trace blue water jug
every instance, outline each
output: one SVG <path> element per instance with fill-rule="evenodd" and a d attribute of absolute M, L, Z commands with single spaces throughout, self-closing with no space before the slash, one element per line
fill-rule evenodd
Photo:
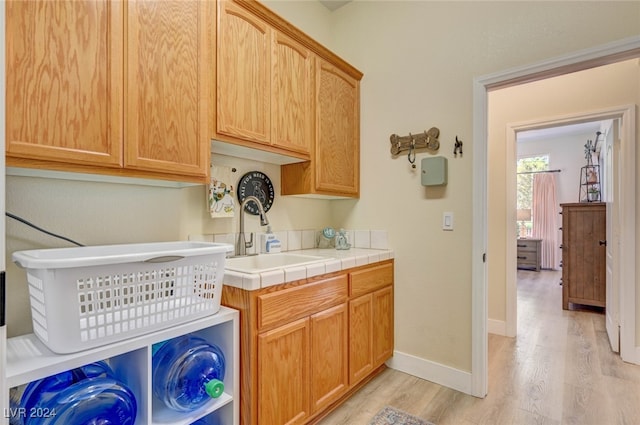
<path fill-rule="evenodd" d="M 23 425 L 133 425 L 135 421 L 137 406 L 134 393 L 122 383 L 116 380 L 112 370 L 105 362 L 97 362 L 36 381 L 27 385 L 21 398 L 21 413 Z"/>
<path fill-rule="evenodd" d="M 202 338 L 190 335 L 185 335 L 153 346 L 152 371 L 153 391 L 156 397 L 171 409 L 184 412 L 192 411 L 203 405 L 212 398 L 219 397 L 224 391 L 225 359 L 222 350 L 217 346 L 208 342 Z"/>
<path fill-rule="evenodd" d="M 200 419 L 195 422 L 194 422 L 190 425 L 220 425 L 220 421 L 217 418 L 208 416 L 210 417 L 205 417 Z"/>

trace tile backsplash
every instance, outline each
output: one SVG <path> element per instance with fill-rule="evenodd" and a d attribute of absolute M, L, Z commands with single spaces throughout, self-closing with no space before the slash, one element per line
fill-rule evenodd
<path fill-rule="evenodd" d="M 281 251 L 290 251 L 317 248 L 321 230 L 309 229 L 301 230 L 287 230 L 273 231 L 281 243 Z M 347 238 L 352 248 L 383 249 L 389 249 L 387 230 L 346 230 Z M 230 234 L 217 234 L 189 235 L 189 240 L 236 244 L 237 233 Z M 254 234 L 254 246 L 246 251 L 249 253 L 259 253 L 259 235 Z"/>

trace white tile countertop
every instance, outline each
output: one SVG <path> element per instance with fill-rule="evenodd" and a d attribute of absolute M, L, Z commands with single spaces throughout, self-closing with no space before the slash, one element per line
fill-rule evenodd
<path fill-rule="evenodd" d="M 260 273 L 250 274 L 226 270 L 223 281 L 224 285 L 250 290 L 254 290 L 311 277 L 383 261 L 394 258 L 393 250 L 385 249 L 352 248 L 348 250 L 324 249 L 311 249 L 288 251 L 286 253 L 311 255 L 325 257 L 327 261 L 320 261 L 305 265 L 285 267 Z"/>

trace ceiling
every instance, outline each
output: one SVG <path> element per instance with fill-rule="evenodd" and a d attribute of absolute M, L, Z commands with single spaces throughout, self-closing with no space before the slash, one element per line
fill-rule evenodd
<path fill-rule="evenodd" d="M 351 1 L 352 0 L 319 0 L 321 4 L 322 4 L 326 7 L 331 11 L 333 11 L 343 6 Z"/>

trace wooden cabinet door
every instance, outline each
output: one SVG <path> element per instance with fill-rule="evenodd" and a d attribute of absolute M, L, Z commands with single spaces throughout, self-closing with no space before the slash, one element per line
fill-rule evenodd
<path fill-rule="evenodd" d="M 310 316 L 311 328 L 311 394 L 312 412 L 320 411 L 337 399 L 348 389 L 348 315 L 347 304 L 345 303 Z"/>
<path fill-rule="evenodd" d="M 371 293 L 349 301 L 349 384 L 354 385 L 373 370 L 373 296 Z"/>
<path fill-rule="evenodd" d="M 309 415 L 309 355 L 310 351 L 309 342 L 309 318 L 304 318 L 282 326 L 258 336 L 258 424 L 295 424 L 302 423 Z"/>
<path fill-rule="evenodd" d="M 8 157 L 47 160 L 66 163 L 91 164 L 109 167 L 119 167 L 122 162 L 122 4 L 118 2 L 91 0 L 87 1 L 10 1 L 6 3 L 6 151 Z"/>
<path fill-rule="evenodd" d="M 126 104 L 125 115 L 127 119 L 125 134 L 126 157 L 125 167 L 175 174 L 206 176 L 209 166 L 210 136 L 208 132 L 208 103 L 210 70 L 208 34 L 212 21 L 209 17 L 212 6 L 207 2 L 189 2 L 173 0 L 159 1 L 131 1 L 127 3 L 127 47 Z"/>
<path fill-rule="evenodd" d="M 314 56 L 311 51 L 288 37 L 274 30 L 273 37 L 271 87 L 272 145 L 286 149 L 306 154 L 310 153 L 314 135 Z"/>
<path fill-rule="evenodd" d="M 323 60 L 318 59 L 317 72 L 317 119 L 315 155 L 314 159 L 316 190 L 351 196 L 359 194 L 359 82 L 336 67 Z"/>
<path fill-rule="evenodd" d="M 394 311 L 393 290 L 393 286 L 388 286 L 373 293 L 373 355 L 374 367 L 379 366 L 393 355 L 394 339 Z"/>
<path fill-rule="evenodd" d="M 264 144 L 270 144 L 270 85 L 271 55 L 270 44 L 271 30 L 266 23 L 249 12 L 230 1 L 219 1 L 217 54 L 217 133 Z"/>

